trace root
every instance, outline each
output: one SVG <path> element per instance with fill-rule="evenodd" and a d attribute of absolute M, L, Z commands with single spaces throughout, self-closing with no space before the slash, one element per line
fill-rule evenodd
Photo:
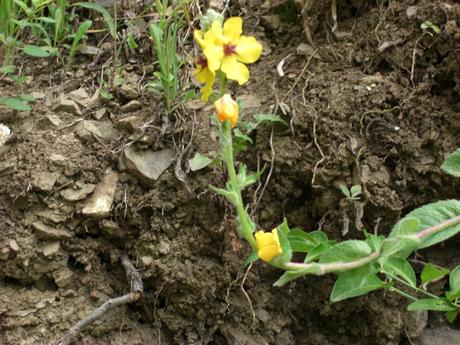
<path fill-rule="evenodd" d="M 122 296 L 110 299 L 105 302 L 84 319 L 76 323 L 60 341 L 57 345 L 69 345 L 74 337 L 75 337 L 80 333 L 83 328 L 99 319 L 110 310 L 116 307 L 135 302 L 141 298 L 143 293 L 143 283 L 140 275 L 126 255 L 122 255 L 120 258 L 121 263 L 125 270 L 128 282 L 130 285 L 130 293 L 126 294 Z"/>

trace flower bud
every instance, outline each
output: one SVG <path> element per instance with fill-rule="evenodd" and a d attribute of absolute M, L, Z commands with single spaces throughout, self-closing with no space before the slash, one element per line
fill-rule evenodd
<path fill-rule="evenodd" d="M 215 105 L 218 120 L 223 123 L 227 120 L 229 120 L 232 128 L 235 127 L 238 120 L 238 103 L 233 100 L 229 94 L 225 94 L 214 103 Z"/>

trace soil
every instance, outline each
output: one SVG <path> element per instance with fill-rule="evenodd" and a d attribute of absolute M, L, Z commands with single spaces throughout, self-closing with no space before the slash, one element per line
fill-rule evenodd
<path fill-rule="evenodd" d="M 21 88 L 39 96 L 31 111 L 16 113 L 0 108 L 0 122 L 12 128 L 13 136 L 0 150 L 0 344 L 55 344 L 70 327 L 108 299 L 130 291 L 118 257 L 125 252 L 141 272 L 145 292 L 140 302 L 113 310 L 85 329 L 75 344 L 242 344 L 377 345 L 416 344 L 425 327 L 446 326 L 440 314 L 406 313 L 407 300 L 380 292 L 334 304 L 328 303 L 334 276 L 302 278 L 281 288 L 271 286 L 282 272 L 257 262 L 248 272 L 242 267 L 249 248 L 236 237 L 234 212 L 228 204 L 209 190 L 209 184 L 222 185 L 226 178 L 216 167 L 190 172 L 187 161 L 197 152 L 211 156 L 217 149 L 210 108 L 191 101 L 168 118 L 159 98 L 143 89 L 155 68 L 146 38 L 145 43 L 135 54 L 121 56 L 123 82 L 140 95 L 127 111 L 124 107 L 135 95 L 115 88 L 111 101 L 96 96 L 103 70 L 107 77 L 111 57 L 104 54 L 93 69 L 91 56 L 79 55 L 70 73 L 64 73 L 52 60 L 23 60 L 22 74 L 33 77 Z M 241 118 L 248 121 L 253 113 L 275 113 L 283 117 L 290 125 L 289 130 L 265 125 L 252 134 L 255 143 L 237 157 L 253 170 L 266 166 L 259 185 L 248 190 L 245 197 L 260 228 L 271 229 L 286 217 L 291 225 L 310 230 L 322 229 L 331 238 L 340 240 L 363 237 L 363 228 L 385 235 L 403 214 L 428 202 L 459 197 L 459 181 L 443 173 L 439 167 L 449 153 L 460 147 L 460 5 L 453 1 L 420 0 L 386 1 L 337 0 L 337 27 L 334 31 L 329 0 L 313 7 L 312 31 L 316 47 L 308 46 L 296 6 L 290 2 L 261 4 L 258 0 L 230 5 L 229 15 L 245 15 L 245 34 L 256 36 L 264 46 L 262 59 L 251 67 L 250 83 L 232 90 L 246 105 Z M 148 178 L 120 158 L 128 145 L 151 152 L 174 150 L 175 162 L 164 164 L 157 179 Z M 411 259 L 418 271 L 425 260 L 452 268 L 460 263 L 458 237 L 418 254 Z M 96 215 L 87 212 L 90 196 L 111 170 L 117 172 L 111 212 Z M 65 108 L 59 99 L 82 87 L 88 94 L 78 107 Z M 338 186 L 363 185 L 363 194 L 356 202 L 345 199 Z M 428 19 L 442 29 L 441 33 L 425 32 L 419 26 Z M 18 87 L 0 80 L 3 95 L 15 93 Z M 189 33 L 184 39 L 183 51 L 191 56 L 193 43 Z M 184 79 L 191 73 L 187 66 L 183 68 Z"/>

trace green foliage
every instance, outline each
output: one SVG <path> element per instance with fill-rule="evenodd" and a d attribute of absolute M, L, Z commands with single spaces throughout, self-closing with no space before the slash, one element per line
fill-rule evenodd
<path fill-rule="evenodd" d="M 428 29 L 431 29 L 434 33 L 439 34 L 441 33 L 441 29 L 436 25 L 431 22 L 432 21 L 426 20 L 428 21 L 424 21 L 420 26 L 423 31 L 427 32 Z"/>
<path fill-rule="evenodd" d="M 382 257 L 380 261 L 381 269 L 382 272 L 390 276 L 395 276 L 400 278 L 412 287 L 416 287 L 417 283 L 416 282 L 416 276 L 414 271 L 412 267 L 407 260 L 403 258 L 395 256 L 389 257 Z"/>
<path fill-rule="evenodd" d="M 16 97 L 12 97 L 0 96 L 0 104 L 1 104 L 5 105 L 14 110 L 21 111 L 28 111 L 32 109 L 30 105 L 28 104 L 29 102 L 34 100 L 34 98 L 28 95 L 21 95 Z"/>
<path fill-rule="evenodd" d="M 211 164 L 214 160 L 203 155 L 197 152 L 192 159 L 189 160 L 189 166 L 191 170 L 191 171 L 195 171 L 200 170 L 206 167 Z"/>
<path fill-rule="evenodd" d="M 421 274 L 421 281 L 423 286 L 425 286 L 429 283 L 440 279 L 449 274 L 449 270 L 444 268 L 438 267 L 435 266 L 430 263 L 429 263 L 424 266 L 424 267 Z"/>
<path fill-rule="evenodd" d="M 449 155 L 449 156 L 444 162 L 441 166 L 441 169 L 448 174 L 449 174 L 456 177 L 460 177 L 460 148 L 455 151 Z"/>
<path fill-rule="evenodd" d="M 426 298 L 415 301 L 408 306 L 408 311 L 426 310 L 439 311 L 455 311 L 456 307 L 450 303 L 450 302 L 443 298 Z"/>
<path fill-rule="evenodd" d="M 360 195 L 362 194 L 362 187 L 359 185 L 353 185 L 350 189 L 345 185 L 340 185 L 339 187 L 341 191 L 347 199 L 352 200 L 358 200 Z"/>
<path fill-rule="evenodd" d="M 78 29 L 73 39 L 73 41 L 70 50 L 69 56 L 66 65 L 66 66 L 67 71 L 72 64 L 73 60 L 73 59 L 75 55 L 78 48 L 79 43 L 83 38 L 91 26 L 92 25 L 92 21 L 91 20 L 87 20 L 81 24 Z"/>
<path fill-rule="evenodd" d="M 72 6 L 85 8 L 93 10 L 98 12 L 103 16 L 104 20 L 108 27 L 111 35 L 114 39 L 117 39 L 117 26 L 115 21 L 108 11 L 103 7 L 97 3 L 85 2 L 77 2 L 72 5 Z"/>

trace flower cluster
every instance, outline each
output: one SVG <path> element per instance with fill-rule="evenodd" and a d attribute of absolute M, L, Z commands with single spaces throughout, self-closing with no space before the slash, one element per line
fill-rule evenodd
<path fill-rule="evenodd" d="M 245 64 L 249 64 L 258 60 L 262 51 L 262 45 L 252 36 L 246 36 L 242 35 L 242 17 L 232 17 L 226 20 L 224 24 L 217 20 L 213 22 L 209 29 L 205 33 L 201 30 L 195 30 L 194 35 L 195 39 L 202 49 L 203 53 L 196 61 L 196 67 L 194 74 L 198 81 L 204 84 L 201 90 L 202 99 L 207 101 L 212 93 L 212 89 L 216 79 L 216 75 L 219 71 L 223 73 L 227 79 L 236 81 L 241 85 L 245 84 L 249 78 L 249 71 Z"/>

